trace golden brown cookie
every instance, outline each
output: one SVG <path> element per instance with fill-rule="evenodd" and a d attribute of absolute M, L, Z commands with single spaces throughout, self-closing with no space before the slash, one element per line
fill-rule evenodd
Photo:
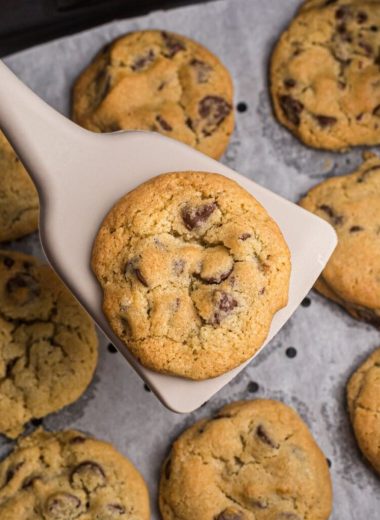
<path fill-rule="evenodd" d="M 350 379 L 347 386 L 347 394 L 348 406 L 352 424 L 357 441 L 362 452 L 380 475 L 380 348 L 372 353 L 369 357 L 354 373 Z"/>
<path fill-rule="evenodd" d="M 151 30 L 130 33 L 119 38 L 104 48 L 78 78 L 73 88 L 73 117 L 76 122 L 90 130 L 98 132 L 108 132 L 118 130 L 147 130 L 156 131 L 185 143 L 215 158 L 219 158 L 226 149 L 234 126 L 233 103 L 233 88 L 230 75 L 218 58 L 200 44 L 185 37 L 172 33 Z"/>
<path fill-rule="evenodd" d="M 326 460 L 307 427 L 294 410 L 277 401 L 265 400 L 235 402 L 222 408 L 216 416 L 209 420 L 201 420 L 185 431 L 174 443 L 168 458 L 164 463 L 160 481 L 159 504 L 163 520 L 327 520 L 331 512 L 332 502 L 332 485 Z"/>
<path fill-rule="evenodd" d="M 37 192 L 30 178 L 3 133 L 0 130 L 0 242 L 14 240 L 30 233 L 36 230 L 38 226 L 39 204 Z"/>
<path fill-rule="evenodd" d="M 97 338 L 93 322 L 58 278 L 47 265 L 42 265 L 34 258 L 28 255 L 2 250 L 0 254 L 0 432 L 12 438 L 17 437 L 22 431 L 25 424 L 32 418 L 40 418 L 78 399 L 90 383 L 97 363 Z"/>
<path fill-rule="evenodd" d="M 157 371 L 197 379 L 214 377 L 237 366 L 257 352 L 267 336 L 274 313 L 287 304 L 290 269 L 289 251 L 280 230 L 261 205 L 247 192 L 236 183 L 220 175 L 200 172 L 182 172 L 162 175 L 151 179 L 123 197 L 108 214 L 100 229 L 93 248 L 92 267 L 104 291 L 103 308 L 113 330 L 143 365 Z"/>
<path fill-rule="evenodd" d="M 141 476 L 128 459 L 116 451 L 111 444 L 89 437 L 77 431 L 49 433 L 39 429 L 30 436 L 21 439 L 12 453 L 0 463 L 0 520 L 149 520 L 149 499 L 147 489 Z"/>
<path fill-rule="evenodd" d="M 301 206 L 328 221 L 335 229 L 338 235 L 338 245 L 316 284 L 315 288 L 324 295 L 346 308 L 355 318 L 364 320 L 379 328 L 380 324 L 380 158 L 373 154 L 367 153 L 363 163 L 356 172 L 348 175 L 331 178 L 314 187 L 300 202 Z"/>
<path fill-rule="evenodd" d="M 380 143 L 380 53 L 380 14 L 379 3 L 374 1 L 320 0 L 311 0 L 306 3 L 281 37 L 272 56 L 271 69 L 271 90 L 275 112 L 278 120 L 306 144 L 313 147 L 334 150 L 344 150 L 352 146 L 365 145 L 376 145 Z"/>

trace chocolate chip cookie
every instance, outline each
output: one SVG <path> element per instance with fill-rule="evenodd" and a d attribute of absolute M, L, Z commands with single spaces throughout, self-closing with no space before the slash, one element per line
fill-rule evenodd
<path fill-rule="evenodd" d="M 92 267 L 104 291 L 103 309 L 114 331 L 143 365 L 156 371 L 198 379 L 214 377 L 235 367 L 255 354 L 266 338 L 274 313 L 287 304 L 290 269 L 289 251 L 280 230 L 261 205 L 247 192 L 234 182 L 220 175 L 200 172 L 181 172 L 161 175 L 145 183 L 123 197 L 108 214 L 100 229 L 93 250 Z"/>
<path fill-rule="evenodd" d="M 272 56 L 271 69 L 271 89 L 275 113 L 279 121 L 307 145 L 317 148 L 341 151 L 353 146 L 364 145 L 376 145 L 380 143 L 380 16 L 379 3 L 369 0 L 365 1 L 329 0 L 311 0 L 306 3 L 281 37 Z"/>
<path fill-rule="evenodd" d="M 147 489 L 141 476 L 128 459 L 116 451 L 112 445 L 89 437 L 75 431 L 49 433 L 39 429 L 30 436 L 21 439 L 12 453 L 0 463 L 0 518 L 4 520 L 149 520 L 149 501 Z"/>
<path fill-rule="evenodd" d="M 104 48 L 78 78 L 73 88 L 73 117 L 76 122 L 90 130 L 98 132 L 111 132 L 117 130 L 145 130 L 156 131 L 185 143 L 215 158 L 219 158 L 226 149 L 234 126 L 232 81 L 228 72 L 218 58 L 198 43 L 177 34 L 154 30 L 134 32 L 123 36 Z"/>
<path fill-rule="evenodd" d="M 37 192 L 30 178 L 3 133 L 0 130 L 0 242 L 14 240 L 30 233 L 36 230 L 38 225 L 39 204 Z"/>
<path fill-rule="evenodd" d="M 2 250 L 0 254 L 0 432 L 13 439 L 21 433 L 26 422 L 33 418 L 40 418 L 78 399 L 91 381 L 97 363 L 97 339 L 94 326 L 89 317 L 49 267 L 41 264 L 33 257 L 19 253 Z"/>
<path fill-rule="evenodd" d="M 265 400 L 238 402 L 225 406 L 212 419 L 199 421 L 183 433 L 174 443 L 168 457 L 163 466 L 160 483 L 159 504 L 163 520 L 274 520 L 327 520 L 330 514 L 332 505 L 332 485 L 326 460 L 307 427 L 294 410 L 277 401 Z"/>
<path fill-rule="evenodd" d="M 338 235 L 338 245 L 316 284 L 315 288 L 324 295 L 343 306 L 353 316 L 380 328 L 380 157 L 366 152 L 364 162 L 357 171 L 349 175 L 331 178 L 314 187 L 300 202 L 301 206 L 316 214 L 333 225 Z"/>
<path fill-rule="evenodd" d="M 380 348 L 372 353 L 369 357 L 354 373 L 348 383 L 347 388 L 347 396 L 348 406 L 352 424 L 357 441 L 362 452 L 380 475 Z"/>

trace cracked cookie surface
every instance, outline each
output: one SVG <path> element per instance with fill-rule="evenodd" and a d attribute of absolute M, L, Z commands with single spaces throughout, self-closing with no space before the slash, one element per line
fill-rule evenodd
<path fill-rule="evenodd" d="M 164 520 L 325 520 L 330 516 L 332 502 L 332 486 L 326 459 L 306 426 L 294 410 L 277 401 L 265 400 L 235 402 L 224 407 L 211 420 L 201 420 L 185 431 L 174 443 L 162 470 L 159 497 L 160 510 Z"/>
<path fill-rule="evenodd" d="M 12 438 L 17 437 L 22 431 L 25 424 L 33 418 L 40 418 L 78 399 L 90 383 L 96 366 L 97 358 L 97 340 L 95 328 L 90 318 L 53 272 L 49 266 L 40 264 L 34 257 L 11 251 L 0 250 L 0 432 Z"/>
<path fill-rule="evenodd" d="M 156 131 L 185 143 L 215 158 L 219 158 L 226 149 L 234 126 L 232 81 L 228 72 L 218 58 L 200 44 L 180 35 L 163 31 L 141 31 L 127 34 L 105 47 L 78 78 L 73 88 L 73 117 L 76 122 L 90 130 L 100 132 L 109 132 L 117 130 L 145 130 Z"/>
<path fill-rule="evenodd" d="M 0 130 L 0 242 L 14 240 L 37 230 L 38 224 L 39 204 L 37 192 L 32 181 L 7 140 Z"/>
<path fill-rule="evenodd" d="M 371 1 L 319 0 L 311 0 L 305 4 L 288 28 L 282 35 L 273 54 L 271 64 L 271 90 L 275 113 L 279 121 L 307 145 L 317 148 L 336 150 L 344 150 L 352 146 L 367 145 L 376 145 L 380 143 L 380 14 L 379 3 Z"/>
<path fill-rule="evenodd" d="M 357 171 L 351 174 L 328 179 L 315 187 L 300 201 L 300 205 L 324 219 L 334 226 L 338 236 L 338 245 L 314 287 L 326 297 L 340 304 L 353 316 L 380 328 L 380 158 L 373 153 L 365 153 L 364 161 Z"/>
<path fill-rule="evenodd" d="M 350 379 L 347 386 L 347 399 L 350 416 L 353 428 L 357 441 L 362 452 L 380 475 L 380 348 L 372 353 L 368 358 L 354 373 Z"/>
<path fill-rule="evenodd" d="M 77 431 L 68 431 L 52 433 L 39 429 L 30 436 L 21 439 L 12 453 L 0 463 L 0 516 L 2 520 L 149 520 L 149 501 L 147 489 L 140 474 L 128 459 L 121 454 L 110 444 L 87 436 Z"/>
<path fill-rule="evenodd" d="M 200 172 L 181 172 L 161 175 L 152 179 L 126 195 L 113 207 L 100 228 L 93 248 L 92 267 L 104 291 L 103 309 L 114 331 L 143 365 L 157 371 L 197 379 L 214 377 L 235 367 L 252 356 L 262 345 L 267 335 L 274 313 L 287 304 L 290 269 L 289 250 L 277 225 L 258 202 L 236 183 L 220 175 Z"/>

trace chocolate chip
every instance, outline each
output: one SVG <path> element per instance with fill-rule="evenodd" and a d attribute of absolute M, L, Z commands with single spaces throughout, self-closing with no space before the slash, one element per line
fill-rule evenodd
<path fill-rule="evenodd" d="M 256 434 L 261 441 L 266 444 L 275 449 L 279 448 L 279 445 L 274 442 L 271 438 L 263 425 L 259 425 L 256 430 Z"/>
<path fill-rule="evenodd" d="M 310 306 L 311 304 L 311 299 L 308 297 L 306 297 L 302 300 L 301 305 L 301 306 L 306 308 Z"/>
<path fill-rule="evenodd" d="M 4 266 L 10 269 L 14 264 L 16 262 L 10 257 L 7 256 L 3 257 L 3 262 Z"/>
<path fill-rule="evenodd" d="M 216 516 L 213 518 L 216 520 L 243 520 L 244 516 L 243 512 L 241 512 L 235 509 L 231 508 L 227 508 L 220 513 Z"/>
<path fill-rule="evenodd" d="M 185 226 L 188 230 L 192 230 L 201 226 L 207 220 L 217 207 L 216 203 L 212 202 L 198 206 L 199 207 L 186 206 L 182 209 L 181 214 Z"/>
<path fill-rule="evenodd" d="M 229 270 L 225 272 L 220 274 L 219 276 L 211 277 L 207 277 L 200 275 L 195 275 L 199 278 L 205 283 L 208 284 L 219 284 L 230 276 L 234 268 L 234 264 Z"/>
<path fill-rule="evenodd" d="M 202 118 L 206 120 L 207 124 L 203 131 L 204 135 L 208 136 L 212 134 L 216 129 L 226 118 L 230 114 L 232 107 L 223 97 L 217 96 L 206 96 L 199 102 L 198 109 L 199 114 Z"/>
<path fill-rule="evenodd" d="M 279 98 L 281 108 L 283 111 L 286 118 L 294 125 L 299 126 L 301 120 L 300 116 L 305 106 L 299 101 L 287 95 L 284 95 Z"/>
<path fill-rule="evenodd" d="M 374 115 L 378 117 L 380 117 L 380 105 L 377 105 L 373 110 L 373 115 Z"/>
<path fill-rule="evenodd" d="M 60 492 L 50 496 L 47 500 L 45 506 L 45 511 L 49 519 L 62 520 L 72 518 L 72 515 L 76 514 L 80 510 L 81 504 L 81 500 L 77 496 L 64 492 Z"/>
<path fill-rule="evenodd" d="M 337 123 L 337 118 L 329 116 L 321 115 L 316 115 L 315 117 L 318 122 L 319 125 L 323 128 L 331 127 Z"/>
<path fill-rule="evenodd" d="M 294 88 L 296 86 L 296 82 L 295 80 L 291 78 L 288 78 L 284 80 L 284 84 L 286 88 Z"/>
<path fill-rule="evenodd" d="M 335 14 L 336 19 L 340 20 L 346 18 L 350 13 L 350 8 L 347 6 L 343 6 L 339 8 L 338 8 Z"/>
<path fill-rule="evenodd" d="M 195 58 L 191 60 L 190 65 L 191 66 L 195 69 L 197 80 L 198 83 L 206 83 L 208 80 L 210 76 L 211 70 L 212 72 L 212 67 L 204 61 Z"/>
<path fill-rule="evenodd" d="M 233 298 L 231 294 L 230 294 L 223 291 L 216 293 L 216 303 L 215 307 L 216 309 L 210 321 L 211 324 L 215 326 L 220 324 L 223 318 L 224 318 L 234 310 L 238 306 L 238 302 Z"/>
<path fill-rule="evenodd" d="M 250 233 L 246 232 L 246 233 L 241 234 L 239 237 L 240 240 L 245 241 L 252 236 Z"/>
<path fill-rule="evenodd" d="M 169 458 L 166 463 L 165 465 L 164 474 L 165 472 L 165 477 L 168 481 L 171 475 L 171 459 Z"/>
<path fill-rule="evenodd" d="M 125 507 L 119 504 L 108 504 L 106 507 L 107 511 L 112 514 L 111 515 L 117 517 L 115 516 L 123 515 L 127 512 L 126 511 Z"/>
<path fill-rule="evenodd" d="M 150 49 L 147 54 L 144 55 L 137 58 L 132 65 L 131 68 L 133 71 L 137 71 L 141 70 L 154 61 L 155 57 L 154 51 Z"/>
<path fill-rule="evenodd" d="M 92 461 L 84 461 L 74 468 L 71 474 L 70 479 L 71 484 L 75 487 L 81 487 L 88 491 L 93 491 L 99 487 L 103 487 L 106 483 L 106 476 L 104 471 L 102 467 L 98 464 Z"/>
<path fill-rule="evenodd" d="M 171 34 L 166 32 L 162 32 L 161 34 L 164 41 L 164 43 L 166 47 L 164 54 L 166 57 L 170 58 L 174 57 L 177 53 L 186 49 L 184 43 Z"/>
<path fill-rule="evenodd" d="M 349 231 L 351 232 L 349 233 L 354 233 L 362 231 L 364 229 L 361 226 L 355 225 L 351 227 Z"/>
<path fill-rule="evenodd" d="M 326 0 L 324 5 L 326 6 L 331 5 L 337 3 L 337 0 Z"/>
<path fill-rule="evenodd" d="M 185 122 L 188 127 L 193 131 L 194 131 L 193 123 L 191 118 L 189 117 L 187 117 Z"/>
<path fill-rule="evenodd" d="M 136 268 L 135 267 L 134 271 L 137 279 L 146 287 L 148 287 L 148 284 L 141 272 L 140 269 Z"/>
<path fill-rule="evenodd" d="M 378 26 L 374 25 L 373 24 L 370 28 L 371 31 L 374 32 L 378 32 L 379 29 Z"/>
<path fill-rule="evenodd" d="M 368 16 L 366 12 L 362 11 L 359 11 L 357 15 L 357 21 L 359 24 L 363 24 L 364 23 L 368 20 Z"/>
<path fill-rule="evenodd" d="M 325 204 L 321 204 L 323 205 L 318 206 L 318 208 L 328 215 L 335 225 L 339 225 L 343 223 L 343 218 L 341 215 L 337 215 L 333 209 L 329 206 Z"/>
<path fill-rule="evenodd" d="M 8 294 L 14 302 L 20 305 L 24 305 L 29 303 L 40 295 L 41 289 L 38 281 L 31 275 L 27 273 L 22 273 L 20 272 L 8 280 L 6 284 L 6 290 Z"/>
<path fill-rule="evenodd" d="M 159 124 L 163 130 L 168 131 L 172 131 L 173 129 L 171 125 L 160 115 L 156 115 L 156 120 Z"/>

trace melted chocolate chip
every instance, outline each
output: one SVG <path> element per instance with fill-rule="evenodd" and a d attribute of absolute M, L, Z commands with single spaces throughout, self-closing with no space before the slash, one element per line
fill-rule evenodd
<path fill-rule="evenodd" d="M 81 506 L 81 501 L 78 497 L 74 495 L 69 493 L 62 492 L 60 493 L 56 493 L 48 498 L 45 505 L 45 511 L 49 519 L 54 519 L 61 520 L 65 518 L 71 518 L 73 514 L 77 513 Z"/>
<path fill-rule="evenodd" d="M 185 226 L 188 230 L 192 230 L 201 226 L 205 222 L 206 222 L 211 215 L 217 207 L 216 203 L 212 202 L 196 207 L 186 206 L 182 209 L 181 214 Z"/>
<path fill-rule="evenodd" d="M 223 319 L 229 314 L 238 306 L 238 302 L 234 299 L 232 295 L 222 291 L 217 294 L 217 298 L 216 302 L 215 311 L 210 321 L 211 324 L 215 326 L 220 324 Z"/>
<path fill-rule="evenodd" d="M 361 226 L 355 225 L 351 227 L 349 231 L 351 232 L 349 233 L 354 233 L 358 232 L 363 231 L 363 228 Z"/>
<path fill-rule="evenodd" d="M 368 16 L 366 12 L 362 11 L 359 11 L 357 15 L 357 21 L 359 24 L 363 24 L 364 23 L 368 20 Z"/>
<path fill-rule="evenodd" d="M 239 237 L 240 240 L 245 241 L 252 236 L 251 234 L 246 232 L 246 233 L 241 234 Z"/>
<path fill-rule="evenodd" d="M 259 425 L 256 430 L 256 434 L 261 441 L 266 444 L 272 448 L 276 449 L 280 446 L 274 442 L 271 438 L 263 425 Z"/>
<path fill-rule="evenodd" d="M 148 287 L 148 284 L 141 272 L 140 269 L 136 268 L 134 270 L 136 278 L 146 287 Z"/>
<path fill-rule="evenodd" d="M 159 124 L 163 130 L 168 131 L 172 131 L 173 129 L 171 125 L 160 115 L 156 115 L 156 120 Z"/>
<path fill-rule="evenodd" d="M 332 126 L 336 124 L 337 122 L 337 118 L 323 115 L 317 115 L 315 117 L 318 122 L 319 125 L 323 128 L 327 128 Z"/>
<path fill-rule="evenodd" d="M 95 462 L 91 461 L 84 461 L 74 468 L 71 474 L 70 479 L 71 484 L 75 487 L 82 487 L 88 491 L 92 491 L 96 489 L 105 485 L 107 479 L 105 473 L 103 469 L 100 465 Z"/>
<path fill-rule="evenodd" d="M 216 129 L 226 118 L 230 114 L 232 107 L 225 99 L 219 96 L 206 96 L 199 102 L 198 109 L 199 114 L 202 118 L 206 120 L 207 124 L 203 131 L 204 135 L 208 136 L 212 134 Z"/>
<path fill-rule="evenodd" d="M 131 66 L 132 71 L 137 71 L 141 70 L 154 61 L 155 57 L 154 51 L 150 49 L 147 54 L 144 55 L 137 58 Z"/>
<path fill-rule="evenodd" d="M 186 49 L 186 48 L 183 42 L 178 39 L 174 36 L 166 32 L 162 32 L 161 34 L 166 48 L 164 55 L 169 58 L 173 58 L 177 53 Z"/>
<path fill-rule="evenodd" d="M 336 10 L 335 17 L 336 19 L 340 20 L 345 18 L 350 14 L 350 10 L 349 6 L 342 6 Z"/>
<path fill-rule="evenodd" d="M 343 218 L 341 215 L 337 215 L 333 209 L 329 206 L 325 204 L 321 204 L 323 205 L 318 206 L 318 208 L 328 215 L 335 225 L 339 225 L 343 223 Z"/>
<path fill-rule="evenodd" d="M 374 108 L 373 112 L 373 116 L 374 114 L 375 116 L 380 117 L 380 105 L 378 105 Z"/>
<path fill-rule="evenodd" d="M 20 272 L 8 280 L 6 284 L 6 290 L 8 294 L 16 303 L 20 305 L 24 305 L 29 303 L 40 295 L 41 289 L 39 283 L 31 274 L 25 273 Z"/>
<path fill-rule="evenodd" d="M 10 269 L 14 264 L 16 262 L 10 257 L 7 256 L 3 257 L 3 262 L 4 266 Z"/>
<path fill-rule="evenodd" d="M 219 305 L 219 309 L 225 312 L 229 312 L 233 310 L 234 308 L 238 306 L 237 302 L 230 294 L 223 292 L 220 301 Z"/>
<path fill-rule="evenodd" d="M 190 65 L 191 66 L 195 69 L 197 80 L 198 83 L 207 83 L 208 80 L 210 76 L 212 69 L 212 67 L 204 61 L 195 58 L 191 60 Z"/>
<path fill-rule="evenodd" d="M 299 126 L 301 120 L 300 116 L 305 106 L 299 101 L 287 95 L 282 95 L 279 100 L 280 104 L 286 118 L 294 125 Z"/>

